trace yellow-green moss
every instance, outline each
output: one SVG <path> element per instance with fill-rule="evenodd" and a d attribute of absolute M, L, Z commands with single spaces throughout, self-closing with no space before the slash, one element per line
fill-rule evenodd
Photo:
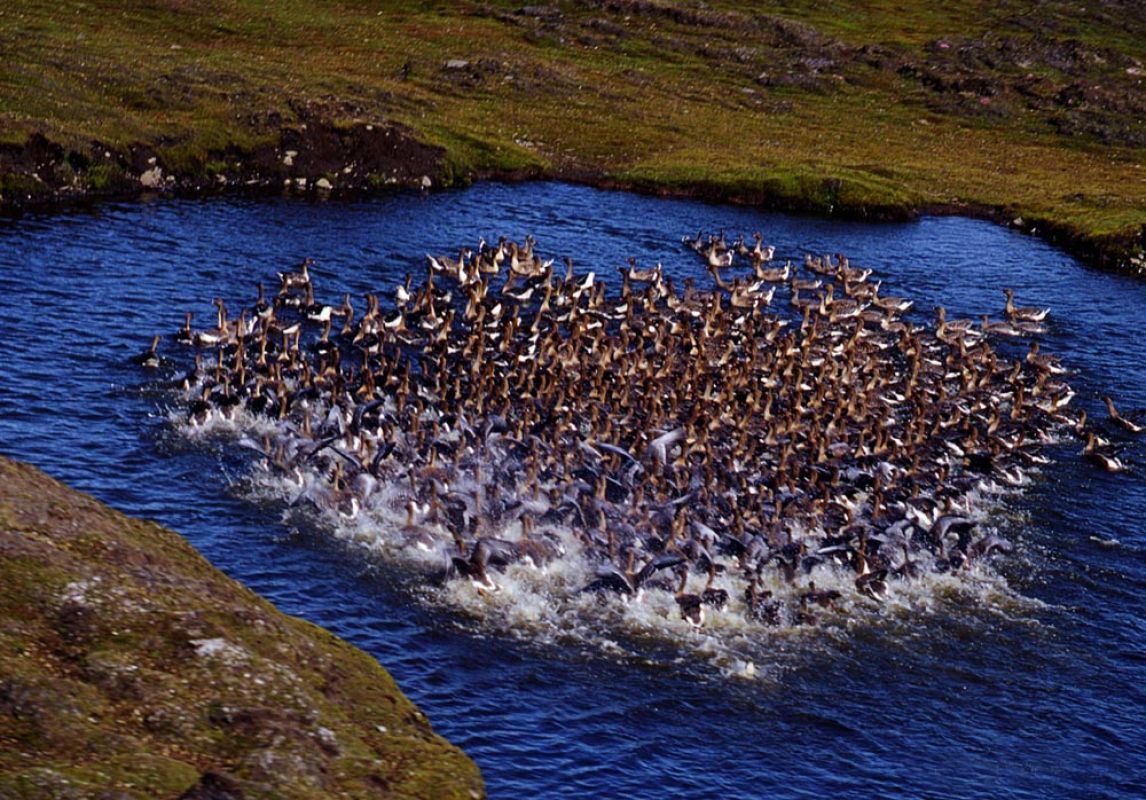
<path fill-rule="evenodd" d="M 116 794 L 141 798 L 175 798 L 200 780 L 230 782 L 251 798 L 375 797 L 381 785 L 395 798 L 475 798 L 484 794 L 478 769 L 462 753 L 439 737 L 376 661 L 319 627 L 281 614 L 267 602 L 215 570 L 181 537 L 152 523 L 129 519 L 23 465 L 0 458 L 0 697 L 0 797 L 30 798 Z"/>

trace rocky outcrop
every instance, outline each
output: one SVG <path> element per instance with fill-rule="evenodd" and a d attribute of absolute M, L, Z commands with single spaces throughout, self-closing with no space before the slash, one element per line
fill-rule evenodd
<path fill-rule="evenodd" d="M 261 143 L 204 151 L 175 164 L 165 159 L 162 148 L 142 141 L 118 148 L 96 141 L 68 148 L 34 132 L 22 145 L 0 144 L 0 210 L 9 211 L 107 197 L 133 197 L 147 191 L 198 196 L 223 191 L 353 194 L 387 189 L 420 188 L 445 183 L 448 171 L 444 149 L 421 142 L 412 132 L 400 125 L 362 122 L 336 124 L 318 115 L 287 123 L 273 115 L 254 126 L 263 132 Z"/>
<path fill-rule="evenodd" d="M 154 523 L 131 519 L 29 467 L 0 457 L 0 763 L 0 797 L 9 798 L 334 798 L 479 798 L 485 795 L 479 770 L 462 752 L 441 738 L 374 659 L 315 625 L 287 616 L 207 563 L 182 537 Z"/>

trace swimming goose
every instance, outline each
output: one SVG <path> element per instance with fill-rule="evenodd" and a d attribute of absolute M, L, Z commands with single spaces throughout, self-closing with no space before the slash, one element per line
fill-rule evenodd
<path fill-rule="evenodd" d="M 1124 430 L 1135 434 L 1142 433 L 1146 427 L 1133 419 L 1123 415 L 1119 412 L 1110 396 L 1103 396 L 1103 400 L 1106 405 L 1111 421 L 1116 425 Z"/>
<path fill-rule="evenodd" d="M 628 270 L 620 270 L 627 280 L 631 282 L 660 283 L 662 275 L 662 267 L 659 262 L 654 268 L 648 269 L 638 269 L 636 265 L 636 259 L 629 257 L 628 262 L 629 266 Z"/>
<path fill-rule="evenodd" d="M 935 334 L 938 339 L 951 343 L 974 333 L 972 320 L 966 319 L 948 320 L 944 306 L 937 306 L 936 311 L 938 322 Z"/>
<path fill-rule="evenodd" d="M 184 324 L 175 335 L 176 341 L 182 344 L 193 344 L 194 340 L 194 334 L 191 327 L 191 322 L 193 317 L 192 312 L 186 312 Z"/>
<path fill-rule="evenodd" d="M 256 319 L 268 319 L 273 313 L 273 308 L 266 300 L 264 283 L 260 281 L 257 286 L 258 290 L 258 296 L 253 309 Z"/>
<path fill-rule="evenodd" d="M 425 257 L 431 270 L 440 273 L 457 278 L 461 278 L 465 269 L 467 260 L 472 256 L 472 251 L 468 248 L 460 248 L 457 260 L 444 256 L 437 258 L 427 253 Z"/>
<path fill-rule="evenodd" d="M 906 298 L 897 296 L 880 296 L 879 291 L 880 285 L 877 283 L 871 297 L 871 303 L 877 307 L 886 311 L 890 311 L 896 313 L 902 313 L 908 311 L 915 302 Z"/>
<path fill-rule="evenodd" d="M 763 268 L 762 263 L 754 263 L 754 271 L 757 279 L 772 282 L 781 283 L 787 281 L 792 273 L 792 266 L 790 260 L 781 268 Z"/>
<path fill-rule="evenodd" d="M 1023 332 L 1013 324 L 1007 321 L 992 322 L 987 314 L 981 315 L 982 325 L 982 329 L 984 333 L 1013 337 L 1022 336 Z"/>
<path fill-rule="evenodd" d="M 1067 370 L 1062 366 L 1060 361 L 1056 357 L 1039 353 L 1040 346 L 1037 341 L 1031 344 L 1030 350 L 1026 357 L 1026 361 L 1039 369 L 1047 372 L 1053 375 L 1059 375 L 1066 374 Z"/>
<path fill-rule="evenodd" d="M 308 283 L 306 287 L 304 314 L 307 320 L 317 322 L 325 323 L 329 321 L 335 309 L 329 305 L 317 303 L 314 298 L 313 285 Z"/>
<path fill-rule="evenodd" d="M 826 295 L 821 298 L 819 309 L 821 315 L 831 315 L 833 320 L 839 320 L 857 316 L 861 309 L 860 303 L 850 299 L 834 299 L 835 284 L 829 282 L 826 286 Z"/>
<path fill-rule="evenodd" d="M 1025 307 L 1016 307 L 1013 302 L 1014 298 L 1013 290 L 1009 288 L 1004 288 L 1003 291 L 1006 296 L 1005 312 L 1009 319 L 1031 322 L 1040 322 L 1044 320 L 1049 312 L 1049 308 Z"/>
<path fill-rule="evenodd" d="M 770 261 L 774 258 L 775 252 L 775 247 L 771 245 L 767 246 L 762 246 L 763 236 L 759 231 L 753 234 L 755 241 L 755 245 L 750 254 L 754 265 L 758 270 L 762 264 Z"/>
<path fill-rule="evenodd" d="M 821 257 L 814 257 L 809 253 L 805 254 L 804 266 L 811 271 L 817 274 L 828 277 L 833 278 L 837 276 L 839 270 L 839 266 L 833 262 L 831 256 L 826 254 Z"/>
<path fill-rule="evenodd" d="M 697 232 L 695 239 L 686 235 L 682 237 L 682 244 L 698 253 L 702 253 L 704 249 L 704 243 L 703 230 Z"/>
<path fill-rule="evenodd" d="M 730 303 L 735 308 L 756 308 L 761 305 L 770 305 L 775 291 L 775 286 L 770 286 L 765 290 L 763 286 L 764 280 L 742 285 L 738 279 L 734 284 L 731 292 Z"/>
<path fill-rule="evenodd" d="M 160 366 L 162 360 L 158 354 L 157 350 L 161 337 L 158 335 L 154 335 L 150 346 L 147 350 L 133 358 L 133 362 L 147 369 L 154 369 Z"/>
<path fill-rule="evenodd" d="M 215 328 L 194 333 L 194 344 L 201 346 L 207 346 L 224 344 L 234 340 L 234 333 L 229 324 L 224 302 L 221 298 L 217 298 L 213 301 L 217 309 L 217 324 Z"/>
<path fill-rule="evenodd" d="M 308 257 L 304 259 L 298 271 L 292 272 L 279 272 L 278 274 L 280 281 L 280 295 L 284 295 L 294 288 L 302 288 L 310 285 L 311 280 L 308 269 L 314 263 L 313 259 Z"/>
<path fill-rule="evenodd" d="M 732 297 L 688 284 L 679 298 L 659 269 L 641 271 L 630 261 L 625 284 L 648 277 L 650 286 L 620 288 L 574 275 L 569 261 L 565 281 L 555 280 L 530 241 L 515 250 L 517 303 L 499 296 L 482 264 L 493 264 L 497 254 L 486 244 L 457 275 L 427 270 L 426 284 L 415 292 L 408 281 L 384 312 L 373 295 L 353 333 L 354 346 L 332 337 L 328 318 L 319 337 L 304 312 L 286 315 L 291 334 L 265 323 L 218 354 L 217 365 L 188 383 L 188 393 L 208 398 L 206 414 L 239 397 L 273 415 L 269 467 L 300 487 L 335 485 L 364 503 L 374 485 L 393 485 L 396 503 L 425 501 L 453 535 L 427 540 L 483 593 L 495 588 L 490 568 L 511 562 L 542 569 L 551 543 L 528 532 L 535 514 L 541 524 L 568 525 L 589 558 L 602 564 L 590 587 L 632 598 L 659 582 L 675 597 L 682 616 L 695 626 L 705 605 L 721 606 L 727 593 L 712 582 L 718 573 L 745 598 L 747 616 L 778 622 L 783 606 L 762 590 L 761 579 L 790 580 L 795 620 L 813 623 L 815 605 L 835 598 L 794 582 L 805 569 L 831 570 L 859 595 L 877 599 L 886 596 L 888 576 L 950 570 L 1002 547 L 950 522 L 932 529 L 941 517 L 969 514 L 968 495 L 977 485 L 1025 482 L 1019 467 L 1042 461 L 1037 445 L 1056 425 L 1077 423 L 1069 410 L 1070 388 L 1024 361 L 999 358 L 987 341 L 971 342 L 945 317 L 931 330 L 891 321 L 910 301 L 886 298 L 841 256 L 820 258 L 819 267 L 845 286 L 803 301 L 803 325 L 760 311 L 744 312 L 766 288 L 762 244 L 726 246 L 715 235 L 702 242 L 697 257 L 708 267 L 709 254 L 752 256 L 752 273 L 730 283 L 711 266 Z M 460 515 L 446 498 L 460 487 L 481 487 Z M 710 573 L 704 592 L 686 592 L 689 570 Z M 839 315 L 870 303 L 870 316 L 844 324 Z M 443 287 L 457 281 L 468 303 L 452 302 Z M 521 537 L 498 537 L 520 517 Z M 292 293 L 301 306 L 314 289 Z M 855 534 L 870 529 L 873 547 Z"/>
<path fill-rule="evenodd" d="M 1111 473 L 1118 473 L 1127 471 L 1128 467 L 1111 448 L 1098 445 L 1098 438 L 1092 431 L 1087 438 L 1087 443 L 1082 453 L 1089 460 Z"/>
<path fill-rule="evenodd" d="M 711 246 L 705 253 L 706 261 L 709 267 L 717 269 L 731 267 L 734 261 L 734 254 L 730 249 L 723 252 L 718 252 L 716 246 Z"/>

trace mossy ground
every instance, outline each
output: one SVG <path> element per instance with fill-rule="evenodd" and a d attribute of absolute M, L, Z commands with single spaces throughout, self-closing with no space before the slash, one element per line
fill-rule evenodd
<path fill-rule="evenodd" d="M 338 187 L 410 184 L 429 173 L 437 186 L 494 174 L 567 177 L 654 189 L 689 190 L 821 213 L 884 217 L 925 209 L 960 209 L 1039 221 L 1098 260 L 1125 262 L 1141 250 L 1146 213 L 1146 92 L 1146 9 L 1131 0 L 1092 4 L 977 0 L 953 5 L 865 0 L 694 3 L 663 0 L 573 0 L 524 6 L 509 2 L 332 2 L 219 0 L 209 3 L 16 0 L 0 10 L 0 142 L 19 147 L 35 132 L 73 154 L 79 185 L 104 151 L 132 179 L 142 170 L 126 155 L 142 144 L 171 177 L 210 186 L 228 179 L 226 164 L 267 148 L 281 161 L 284 128 L 398 123 L 420 141 L 442 148 L 438 163 L 415 170 L 346 172 L 352 163 L 310 163 L 309 186 L 322 175 Z M 268 160 L 253 180 L 281 186 L 285 175 Z M 124 188 L 106 169 L 87 180 L 91 187 Z M 6 199 L 34 195 L 37 187 L 8 183 Z M 41 175 L 47 192 L 68 184 L 69 175 Z"/>
<path fill-rule="evenodd" d="M 484 794 L 478 769 L 461 752 L 433 733 L 428 721 L 373 659 L 318 627 L 286 615 L 210 566 L 183 538 L 152 523 L 130 519 L 24 465 L 0 458 L 0 665 L 0 798 L 264 798 L 379 797 L 472 800 Z"/>

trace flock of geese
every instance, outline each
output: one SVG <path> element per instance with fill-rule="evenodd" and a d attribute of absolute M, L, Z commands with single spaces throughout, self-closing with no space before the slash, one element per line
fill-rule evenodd
<path fill-rule="evenodd" d="M 1081 437 L 1088 457 L 1107 470 L 1126 469 L 1111 445 L 1072 404 L 1062 365 L 1033 342 L 1007 358 L 994 343 L 1039 332 L 1048 310 L 1016 306 L 1008 288 L 1001 320 L 950 320 L 941 306 L 928 327 L 905 319 L 911 299 L 882 294 L 882 283 L 838 254 L 779 264 L 763 242 L 700 234 L 683 240 L 706 265 L 714 283 L 706 289 L 630 261 L 614 281 L 539 257 L 532 237 L 459 249 L 456 257 L 427 255 L 424 281 L 408 275 L 390 303 L 376 294 L 329 304 L 319 301 L 309 259 L 234 315 L 219 298 L 213 327 L 195 329 L 191 313 L 174 337 L 195 363 L 181 380 L 190 425 L 230 419 L 262 467 L 291 483 L 295 502 L 349 518 L 384 504 L 405 514 L 405 525 L 384 534 L 429 554 L 445 576 L 470 579 L 480 592 L 498 591 L 498 572 L 515 563 L 543 569 L 573 547 L 593 566 L 583 591 L 635 602 L 653 588 L 672 593 L 684 620 L 702 626 L 706 609 L 731 607 L 764 624 L 809 624 L 843 598 L 878 603 L 894 583 L 932 572 L 956 572 L 1013 546 L 981 525 L 972 496 L 1021 486 L 1045 444 L 1067 434 Z M 137 361 L 148 368 L 166 365 L 157 336 Z M 1112 424 L 1141 431 L 1107 399 Z"/>

